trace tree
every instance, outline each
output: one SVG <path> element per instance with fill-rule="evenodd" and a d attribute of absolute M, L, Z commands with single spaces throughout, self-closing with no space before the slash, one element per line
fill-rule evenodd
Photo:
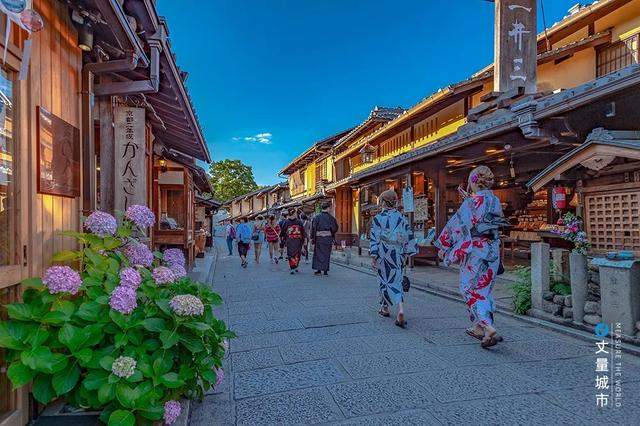
<path fill-rule="evenodd" d="M 219 200 L 225 201 L 258 189 L 258 185 L 256 184 L 251 166 L 246 165 L 239 160 L 224 159 L 226 160 L 211 163 L 210 169 L 211 181 L 214 192 L 213 197 Z"/>

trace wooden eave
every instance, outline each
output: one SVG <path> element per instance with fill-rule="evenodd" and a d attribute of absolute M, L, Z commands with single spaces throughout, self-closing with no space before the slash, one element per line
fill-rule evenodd
<path fill-rule="evenodd" d="M 607 30 L 584 38 L 577 41 L 547 52 L 542 53 L 538 55 L 537 63 L 539 65 L 553 61 L 567 58 L 583 50 L 600 46 L 611 42 L 612 36 L 611 30 Z"/>

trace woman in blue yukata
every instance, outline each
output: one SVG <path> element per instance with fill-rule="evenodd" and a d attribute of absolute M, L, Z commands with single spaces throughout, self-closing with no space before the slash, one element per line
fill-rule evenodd
<path fill-rule="evenodd" d="M 374 217 L 371 232 L 370 253 L 372 257 L 372 266 L 377 272 L 379 282 L 380 300 L 381 307 L 379 314 L 385 317 L 391 316 L 389 306 L 398 305 L 398 313 L 395 324 L 403 329 L 407 323 L 404 316 L 404 301 L 402 284 L 403 280 L 403 270 L 408 257 L 417 253 L 415 241 L 407 220 L 397 209 L 398 197 L 394 190 L 390 189 L 379 195 L 379 205 L 383 210 Z"/>
<path fill-rule="evenodd" d="M 438 238 L 434 243 L 446 265 L 460 264 L 460 290 L 464 298 L 473 326 L 466 330 L 467 334 L 480 340 L 483 348 L 493 346 L 502 340 L 495 329 L 493 315 L 495 308 L 492 288 L 500 267 L 500 246 L 499 231 L 505 224 L 500 201 L 491 190 L 494 183 L 494 175 L 487 166 L 478 166 L 469 175 L 467 190 L 459 189 L 464 199 L 460 208 L 449 221 Z"/>

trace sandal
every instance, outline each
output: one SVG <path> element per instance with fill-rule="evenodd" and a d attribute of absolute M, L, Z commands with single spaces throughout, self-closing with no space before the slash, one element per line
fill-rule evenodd
<path fill-rule="evenodd" d="M 473 329 L 466 329 L 465 332 L 468 335 L 477 339 L 478 340 L 482 341 L 484 337 L 484 334 L 478 334 L 473 331 Z M 496 342 L 501 342 L 505 339 L 501 336 L 496 333 L 493 337 L 498 341 Z"/>
<path fill-rule="evenodd" d="M 383 317 L 390 317 L 390 313 L 388 309 L 381 308 L 377 313 Z"/>
<path fill-rule="evenodd" d="M 399 327 L 404 329 L 406 327 L 407 323 L 407 322 L 404 318 L 404 314 L 398 314 L 398 316 L 395 322 L 395 325 Z"/>
<path fill-rule="evenodd" d="M 498 338 L 497 333 L 494 332 L 494 334 L 487 336 L 483 337 L 481 341 L 481 347 L 486 349 L 487 348 L 494 346 L 499 342 Z"/>

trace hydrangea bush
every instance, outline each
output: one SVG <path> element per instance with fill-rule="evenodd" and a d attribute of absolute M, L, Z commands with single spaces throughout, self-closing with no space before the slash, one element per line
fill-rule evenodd
<path fill-rule="evenodd" d="M 566 212 L 558 222 L 558 226 L 564 226 L 563 230 L 555 231 L 561 238 L 574 243 L 574 251 L 581 254 L 587 254 L 591 246 L 586 233 L 583 229 L 583 223 L 582 219 L 570 212 Z"/>
<path fill-rule="evenodd" d="M 79 271 L 64 265 L 51 266 L 41 278 L 24 280 L 23 302 L 6 305 L 9 320 L 0 322 L 0 347 L 6 348 L 7 373 L 15 389 L 32 382 L 33 396 L 45 405 L 57 397 L 64 397 L 72 406 L 101 410 L 101 420 L 110 425 L 126 426 L 158 422 L 173 423 L 182 411 L 180 398 L 202 398 L 206 391 L 220 384 L 223 378 L 222 359 L 228 349 L 228 339 L 235 337 L 225 324 L 214 316 L 212 307 L 221 303 L 221 298 L 209 288 L 186 277 L 183 253 L 172 249 L 155 254 L 133 237 L 153 223 L 153 213 L 145 206 L 131 206 L 118 227 L 115 218 L 103 212 L 94 212 L 85 222 L 86 233 L 68 232 L 63 234 L 79 239 L 82 250 L 57 253 L 53 262 L 80 264 Z"/>

